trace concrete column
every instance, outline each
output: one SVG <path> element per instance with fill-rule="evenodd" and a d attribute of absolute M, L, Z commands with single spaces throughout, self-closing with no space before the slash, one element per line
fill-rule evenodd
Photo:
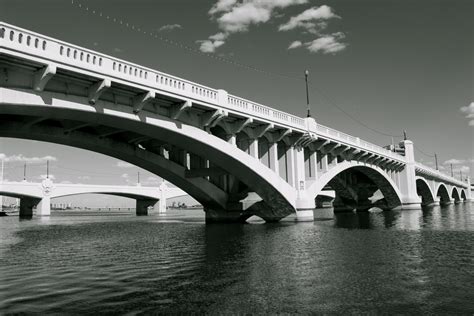
<path fill-rule="evenodd" d="M 155 208 L 155 206 L 159 208 L 159 200 L 153 199 L 137 199 L 136 202 L 136 215 L 139 216 L 144 216 L 148 215 L 148 207 L 153 206 L 151 207 Z"/>
<path fill-rule="evenodd" d="M 161 214 L 166 213 L 167 207 L 166 209 L 167 200 L 166 202 L 167 191 L 166 193 L 167 187 L 164 180 L 160 185 L 158 189 L 159 191 L 159 192 L 158 213 Z"/>
<path fill-rule="evenodd" d="M 270 169 L 272 169 L 278 176 L 279 174 L 278 155 L 278 143 L 276 142 L 269 144 L 270 165 Z"/>
<path fill-rule="evenodd" d="M 317 179 L 318 168 L 317 161 L 317 156 L 316 152 L 308 150 L 305 153 L 305 173 L 306 179 L 313 179 L 311 180 Z"/>
<path fill-rule="evenodd" d="M 308 197 L 306 193 L 306 186 L 305 165 L 304 148 L 290 146 L 293 158 L 292 157 L 293 162 L 294 178 L 294 186 L 297 190 L 296 211 L 296 221 L 314 221 L 314 214 L 315 202 L 314 197 Z"/>
<path fill-rule="evenodd" d="M 287 182 L 292 186 L 296 188 L 295 177 L 295 166 L 294 147 L 292 146 L 288 146 L 285 154 L 286 156 L 286 168 L 288 176 Z"/>
<path fill-rule="evenodd" d="M 321 158 L 322 164 L 322 169 L 321 167 L 322 173 L 323 173 L 327 172 L 329 168 L 328 160 L 328 156 L 327 154 L 323 154 L 323 157 Z"/>
<path fill-rule="evenodd" d="M 252 139 L 249 139 L 249 154 L 253 157 L 257 159 L 259 159 L 258 144 L 258 139 L 256 138 Z"/>
<path fill-rule="evenodd" d="M 417 209 L 421 208 L 421 198 L 418 196 L 416 188 L 415 166 L 415 162 L 413 142 L 409 140 L 404 141 L 406 164 L 404 170 L 400 174 L 400 189 L 402 196 L 401 198 L 402 202 L 402 209 Z"/>
<path fill-rule="evenodd" d="M 50 216 L 51 212 L 51 203 L 50 196 L 44 196 L 38 204 L 37 203 L 36 210 L 36 215 L 39 216 Z"/>
<path fill-rule="evenodd" d="M 20 209 L 19 216 L 23 218 L 31 218 L 33 214 L 33 208 L 39 203 L 40 199 L 28 197 L 21 197 L 20 200 Z"/>

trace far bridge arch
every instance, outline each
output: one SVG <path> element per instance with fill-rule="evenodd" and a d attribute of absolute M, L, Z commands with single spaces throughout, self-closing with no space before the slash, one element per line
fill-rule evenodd
<path fill-rule="evenodd" d="M 429 205 L 435 202 L 435 196 L 431 188 L 428 183 L 424 178 L 418 177 L 416 179 L 416 187 L 418 196 L 420 196 L 422 200 L 422 205 Z"/>
<path fill-rule="evenodd" d="M 439 199 L 441 204 L 447 204 L 451 203 L 451 198 L 448 189 L 445 184 L 441 183 L 440 183 L 436 191 L 437 192 L 436 195 Z"/>
<path fill-rule="evenodd" d="M 453 187 L 452 191 L 451 196 L 455 203 L 459 203 L 461 200 L 460 194 L 457 188 L 458 187 Z"/>
<path fill-rule="evenodd" d="M 346 161 L 340 163 L 325 173 L 315 182 L 308 188 L 309 196 L 316 198 L 320 195 L 323 195 L 323 190 L 331 189 L 336 192 L 335 205 L 335 209 L 347 210 L 352 209 L 358 209 L 365 210 L 375 206 L 385 209 L 392 209 L 401 205 L 401 194 L 395 183 L 387 174 L 383 169 L 375 166 L 369 166 L 362 163 L 351 161 Z M 378 189 L 382 193 L 383 199 L 376 201 L 369 200 Z"/>

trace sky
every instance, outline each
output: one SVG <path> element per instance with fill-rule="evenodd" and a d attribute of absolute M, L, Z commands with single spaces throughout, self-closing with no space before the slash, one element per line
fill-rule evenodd
<path fill-rule="evenodd" d="M 312 117 L 318 122 L 380 145 L 385 145 L 399 140 L 404 129 L 417 148 L 415 155 L 418 161 L 434 166 L 433 153 L 437 154 L 440 167 L 447 172 L 452 162 L 456 174 L 469 172 L 474 178 L 474 81 L 473 2 L 469 0 L 333 0 L 324 1 L 304 0 L 160 0 L 108 1 L 102 0 L 0 0 L 0 20 L 53 37 L 207 85 L 296 115 L 305 116 L 306 104 L 304 70 L 308 68 Z M 59 145 L 0 138 L 0 152 L 6 160 L 5 178 L 18 181 L 23 178 L 23 163 L 32 164 L 27 171 L 30 180 L 38 179 L 45 174 L 45 157 L 51 156 L 51 172 L 57 182 L 135 184 L 139 169 L 105 156 Z M 141 169 L 142 183 L 152 185 L 159 183 L 158 177 Z"/>

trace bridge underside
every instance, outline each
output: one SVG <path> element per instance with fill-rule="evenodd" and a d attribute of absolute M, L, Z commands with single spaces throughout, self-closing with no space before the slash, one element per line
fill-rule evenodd
<path fill-rule="evenodd" d="M 354 211 L 367 211 L 374 207 L 380 208 L 384 210 L 389 210 L 400 206 L 401 202 L 397 192 L 395 192 L 391 184 L 378 172 L 368 167 L 360 166 L 355 166 L 341 172 L 331 179 L 325 187 L 325 190 L 335 190 L 335 197 L 332 203 L 335 212 Z M 316 204 L 322 205 L 322 202 L 331 200 L 327 198 L 318 197 L 321 202 Z"/>

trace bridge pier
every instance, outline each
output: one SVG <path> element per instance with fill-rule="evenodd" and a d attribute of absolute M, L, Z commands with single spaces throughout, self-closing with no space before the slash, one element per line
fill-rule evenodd
<path fill-rule="evenodd" d="M 50 196 L 44 196 L 37 205 L 36 208 L 36 215 L 39 216 L 50 216 L 51 212 L 51 201 Z"/>
<path fill-rule="evenodd" d="M 205 214 L 205 220 L 206 224 L 219 223 L 245 223 L 246 221 L 252 215 L 247 215 L 240 211 L 231 211 L 221 210 L 210 208 L 204 208 Z"/>
<path fill-rule="evenodd" d="M 22 218 L 31 218 L 33 215 L 33 209 L 40 201 L 40 199 L 29 197 L 21 197 L 20 200 L 20 209 L 19 216 Z"/>
<path fill-rule="evenodd" d="M 406 210 L 421 209 L 421 203 L 422 201 L 417 192 L 416 179 L 415 162 L 413 142 L 409 140 L 404 140 L 403 144 L 405 151 L 406 164 L 404 170 L 400 174 L 400 188 L 402 195 L 402 201 L 401 209 Z"/>
<path fill-rule="evenodd" d="M 144 216 L 148 215 L 148 209 L 150 206 L 154 208 L 157 207 L 159 208 L 160 206 L 159 200 L 155 199 L 137 199 L 136 202 L 136 215 L 139 216 Z"/>

